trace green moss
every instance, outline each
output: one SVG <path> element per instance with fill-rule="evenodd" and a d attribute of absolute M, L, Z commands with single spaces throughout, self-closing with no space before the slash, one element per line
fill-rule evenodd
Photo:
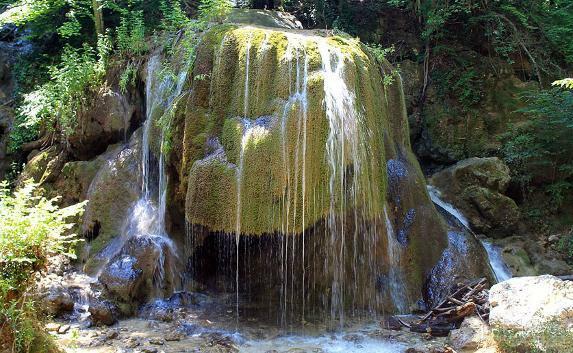
<path fill-rule="evenodd" d="M 51 162 L 57 158 L 58 153 L 56 147 L 52 145 L 52 147 L 40 152 L 29 161 L 24 168 L 21 174 L 19 180 L 24 181 L 30 179 L 37 183 L 43 183 L 47 177 L 50 173 L 49 167 Z"/>
<path fill-rule="evenodd" d="M 325 157 L 330 125 L 325 117 L 322 60 L 318 45 L 322 40 L 339 49 L 344 54 L 345 80 L 356 97 L 360 123 L 360 134 L 368 138 L 360 142 L 361 158 L 368 162 L 361 166 L 356 192 L 359 196 L 356 204 L 346 204 L 346 211 L 356 207 L 365 219 L 374 219 L 382 213 L 387 194 L 386 159 L 397 154 L 393 143 L 409 146 L 408 131 L 403 95 L 399 81 L 387 88 L 382 85 L 382 74 L 393 70 L 386 62 L 381 69 L 356 39 L 338 37 L 322 38 L 261 28 L 218 26 L 206 33 L 199 48 L 194 73 L 203 79 L 193 83 L 195 90 L 189 98 L 186 111 L 183 161 L 185 165 L 182 169 L 180 178 L 186 189 L 186 216 L 189 223 L 202 225 L 213 231 L 235 232 L 237 224 L 237 179 L 241 182 L 240 228 L 243 234 L 260 234 L 276 232 L 300 233 L 326 218 L 330 210 L 330 168 Z M 295 91 L 297 63 L 296 58 L 290 62 L 286 56 L 290 43 L 304 50 L 308 64 L 306 131 L 306 151 L 302 151 L 304 143 L 302 109 L 297 102 L 288 110 L 283 124 L 283 116 L 289 95 Z M 255 125 L 254 119 L 267 116 L 263 136 L 243 140 L 245 120 Z M 223 154 L 209 155 L 201 144 L 212 138 L 218 139 L 223 147 Z M 249 60 L 248 101 L 245 107 L 246 60 L 248 50 Z M 354 173 L 351 159 L 347 157 L 345 161 L 348 176 Z M 424 197 L 425 190 L 422 183 L 415 197 Z M 298 66 L 301 73 L 306 61 L 300 56 Z M 243 171 L 239 175 L 241 149 L 243 149 Z M 382 142 L 388 139 L 395 142 L 387 145 Z M 337 202 L 335 206 L 340 213 L 341 204 Z M 420 171 L 415 177 L 423 178 Z"/>
<path fill-rule="evenodd" d="M 573 331 L 555 320 L 543 323 L 527 330 L 509 329 L 505 329 L 497 328 L 493 330 L 494 338 L 498 344 L 501 351 L 505 353 L 518 353 L 522 352 L 537 353 L 547 352 L 551 353 L 572 352 L 571 343 L 573 340 Z"/>

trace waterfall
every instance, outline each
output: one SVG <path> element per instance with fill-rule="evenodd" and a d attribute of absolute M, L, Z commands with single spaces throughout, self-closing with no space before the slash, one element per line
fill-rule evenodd
<path fill-rule="evenodd" d="M 110 254 L 109 259 L 118 254 L 129 239 L 135 237 L 144 237 L 150 240 L 159 252 L 153 272 L 153 279 L 155 291 L 154 296 L 161 296 L 169 285 L 173 288 L 177 283 L 175 264 L 167 259 L 177 259 L 177 251 L 176 246 L 167 233 L 165 225 L 165 218 L 168 180 L 165 168 L 165 157 L 162 149 L 164 138 L 162 133 L 159 148 L 159 159 L 155 158 L 151 151 L 152 137 L 158 120 L 171 109 L 176 98 L 181 94 L 188 70 L 189 64 L 183 66 L 182 71 L 176 76 L 163 73 L 159 55 L 155 55 L 150 58 L 147 66 L 146 89 L 146 118 L 143 128 L 141 161 L 142 181 L 140 197 L 132 207 L 127 219 L 118 244 L 114 248 L 114 254 Z"/>
<path fill-rule="evenodd" d="M 346 275 L 344 265 L 346 261 L 346 236 L 345 211 L 352 206 L 354 210 L 354 254 L 352 259 L 353 277 L 355 285 L 359 275 L 356 270 L 356 251 L 358 244 L 357 234 L 359 225 L 359 216 L 358 211 L 365 213 L 371 211 L 373 204 L 373 191 L 365 189 L 372 186 L 367 167 L 368 153 L 364 144 L 368 142 L 368 135 L 363 126 L 361 115 L 356 106 L 356 99 L 354 94 L 347 85 L 345 78 L 345 58 L 340 48 L 332 46 L 325 40 L 319 40 L 318 48 L 322 61 L 322 72 L 324 80 L 324 105 L 329 127 L 329 132 L 326 143 L 326 158 L 330 170 L 329 183 L 330 204 L 327 222 L 330 235 L 331 249 L 331 266 L 334 270 L 331 297 L 331 319 L 339 318 L 342 325 L 344 321 L 344 291 Z M 367 237 L 377 237 L 375 229 L 363 235 Z"/>
<path fill-rule="evenodd" d="M 389 262 L 389 271 L 388 278 L 390 295 L 399 313 L 405 313 L 409 310 L 408 306 L 407 291 L 405 287 L 403 274 L 400 265 L 401 254 L 402 250 L 400 245 L 396 238 L 393 226 L 389 218 L 386 206 L 384 209 L 384 214 L 386 227 L 387 241 L 387 251 Z"/>
<path fill-rule="evenodd" d="M 297 259 L 295 251 L 296 245 L 296 236 L 288 236 L 296 227 L 297 218 L 300 211 L 302 233 L 302 252 L 300 257 L 302 264 L 302 321 L 304 321 L 305 289 L 305 235 L 306 193 L 306 166 L 307 124 L 308 96 L 307 98 L 309 58 L 306 53 L 303 39 L 296 36 L 287 36 L 288 40 L 287 48 L 282 60 L 288 65 L 289 75 L 289 96 L 284 106 L 280 122 L 282 162 L 285 167 L 283 176 L 284 190 L 281 201 L 282 213 L 281 229 L 284 235 L 281 240 L 281 310 L 283 314 L 282 320 L 283 326 L 286 322 L 285 315 L 288 311 L 288 302 L 294 303 L 294 298 L 295 264 Z M 292 170 L 291 167 L 291 157 L 288 150 L 288 120 L 293 110 L 297 113 L 296 118 L 295 143 Z M 301 185 L 302 203 L 299 211 L 298 207 L 299 182 Z M 295 77 L 293 81 L 293 65 Z M 291 202 L 294 206 L 291 211 Z"/>
<path fill-rule="evenodd" d="M 504 262 L 501 253 L 501 249 L 497 247 L 487 240 L 479 239 L 483 247 L 486 251 L 491 269 L 492 269 L 495 277 L 498 282 L 504 281 L 512 277 L 511 271 Z M 432 201 L 435 204 L 458 220 L 463 226 L 473 234 L 470 227 L 469 222 L 465 216 L 457 209 L 452 205 L 441 198 L 440 191 L 431 185 L 427 185 L 428 192 Z"/>
<path fill-rule="evenodd" d="M 330 314 L 329 326 L 344 325 L 345 315 L 370 318 L 383 310 L 408 311 L 413 291 L 413 281 L 421 271 L 408 272 L 402 268 L 413 262 L 408 236 L 417 248 L 418 234 L 421 228 L 435 230 L 429 237 L 439 239 L 443 226 L 432 207 L 428 219 L 416 218 L 418 194 L 426 202 L 425 190 L 411 187 L 419 176 L 389 181 L 386 160 L 401 157 L 404 139 L 402 129 L 393 129 L 388 119 L 402 117 L 392 104 L 384 104 L 380 70 L 370 56 L 353 40 L 254 28 L 238 28 L 219 35 L 219 42 L 201 54 L 201 64 L 213 71 L 207 104 L 207 84 L 197 91 L 197 111 L 198 122 L 187 118 L 185 133 L 192 137 L 198 134 L 220 145 L 217 149 L 208 143 L 202 155 L 195 144 L 182 153 L 191 162 L 185 199 L 189 257 L 193 260 L 192 276 L 214 291 L 231 292 L 231 304 L 242 319 L 249 315 L 250 306 L 239 306 L 239 302 L 261 302 L 285 327 Z M 433 251 L 411 267 L 431 266 L 439 251 Z M 410 190 L 417 194 L 412 197 L 401 197 Z M 415 161 L 403 168 L 416 168 Z"/>
<path fill-rule="evenodd" d="M 490 242 L 491 241 L 482 240 L 482 244 L 487 252 L 490 264 L 494 272 L 497 281 L 500 282 L 505 281 L 513 277 L 511 271 L 505 263 L 501 253 L 501 249 Z"/>

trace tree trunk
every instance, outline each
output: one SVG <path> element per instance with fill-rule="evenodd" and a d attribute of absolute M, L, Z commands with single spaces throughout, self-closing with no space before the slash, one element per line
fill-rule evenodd
<path fill-rule="evenodd" d="M 92 4 L 94 17 L 94 22 L 97 36 L 98 35 L 104 35 L 104 25 L 102 9 L 102 3 L 98 0 L 92 0 Z"/>

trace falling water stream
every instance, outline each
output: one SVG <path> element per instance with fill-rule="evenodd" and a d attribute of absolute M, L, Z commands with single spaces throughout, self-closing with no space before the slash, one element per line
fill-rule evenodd
<path fill-rule="evenodd" d="M 504 281 L 512 277 L 511 271 L 504 262 L 501 253 L 501 249 L 496 246 L 489 241 L 481 239 L 479 239 L 487 253 L 489 262 L 497 281 L 499 282 Z M 427 188 L 432 201 L 438 206 L 458 220 L 465 228 L 473 234 L 470 228 L 470 224 L 466 217 L 457 209 L 452 205 L 441 198 L 440 190 L 428 184 Z"/>
<path fill-rule="evenodd" d="M 142 183 L 140 197 L 131 208 L 120 236 L 105 250 L 107 261 L 97 275 L 102 271 L 107 262 L 120 253 L 127 241 L 133 238 L 148 239 L 158 251 L 159 255 L 154 267 L 153 280 L 155 292 L 151 297 L 161 297 L 170 283 L 169 289 L 178 289 L 178 281 L 174 262 L 167 259 L 177 259 L 177 247 L 166 232 L 165 221 L 167 190 L 168 183 L 163 152 L 163 136 L 161 135 L 158 160 L 151 152 L 151 145 L 157 121 L 172 108 L 176 98 L 181 94 L 188 70 L 189 64 L 183 66 L 182 71 L 176 76 L 161 73 L 162 67 L 159 55 L 154 55 L 149 60 L 147 67 L 146 90 L 146 119 L 143 127 L 141 163 Z"/>

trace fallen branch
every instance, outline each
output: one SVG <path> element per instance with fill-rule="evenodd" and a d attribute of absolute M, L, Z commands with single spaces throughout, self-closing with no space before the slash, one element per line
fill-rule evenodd
<path fill-rule="evenodd" d="M 487 301 L 488 296 L 487 285 L 487 281 L 484 277 L 464 284 L 458 284 L 449 295 L 425 315 L 417 322 L 411 324 L 410 330 L 414 332 L 421 332 L 428 333 L 433 336 L 440 336 L 447 335 L 449 331 L 458 327 L 465 317 L 476 314 L 486 323 L 489 316 L 489 307 Z"/>

